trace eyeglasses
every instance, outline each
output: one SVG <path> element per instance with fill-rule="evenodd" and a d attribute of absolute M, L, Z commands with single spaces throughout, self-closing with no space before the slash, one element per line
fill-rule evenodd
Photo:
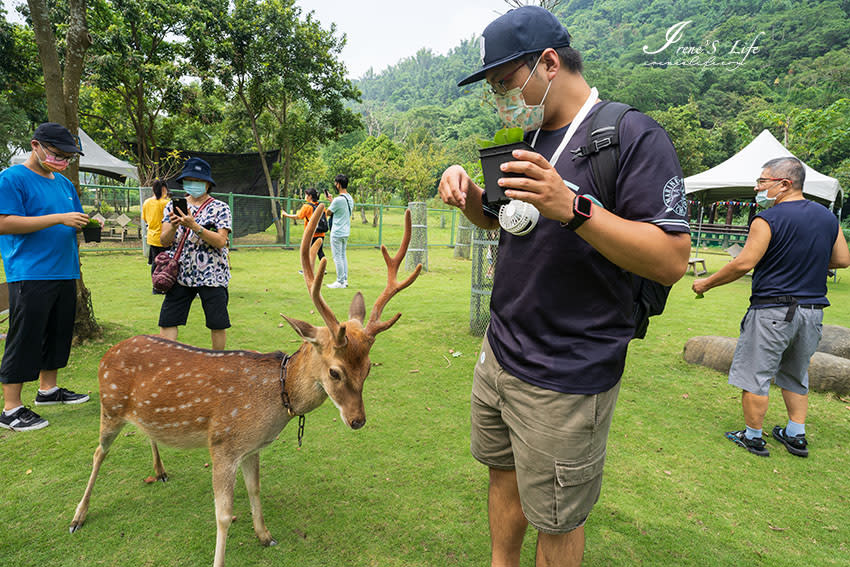
<path fill-rule="evenodd" d="M 757 178 L 756 182 L 757 186 L 761 186 L 768 182 L 790 181 L 790 179 L 788 178 Z"/>
<path fill-rule="evenodd" d="M 505 95 L 508 90 L 505 84 L 516 72 L 526 65 L 526 63 L 524 60 L 520 65 L 515 68 L 509 73 L 504 76 L 494 84 L 490 84 L 490 90 L 493 94 L 498 95 Z"/>
<path fill-rule="evenodd" d="M 40 143 L 40 145 L 45 152 L 53 156 L 56 160 L 61 161 L 68 163 L 74 163 L 78 159 L 78 155 L 76 154 L 69 155 L 65 154 L 60 154 L 50 149 L 46 146 Z"/>

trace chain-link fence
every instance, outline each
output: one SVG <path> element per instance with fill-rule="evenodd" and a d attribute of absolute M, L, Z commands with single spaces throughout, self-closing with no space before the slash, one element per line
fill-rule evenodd
<path fill-rule="evenodd" d="M 470 331 L 475 336 L 483 336 L 490 321 L 490 299 L 492 291 L 494 273 L 498 255 L 499 231 L 494 229 L 490 231 L 475 227 L 472 233 L 472 245 L 471 249 L 472 265 L 470 315 Z"/>
<path fill-rule="evenodd" d="M 213 196 L 229 205 L 233 215 L 233 230 L 230 236 L 230 248 L 267 247 L 296 248 L 300 243 L 304 222 L 280 217 L 281 210 L 296 213 L 305 202 L 300 199 L 213 192 Z M 85 212 L 92 216 L 99 215 L 104 219 L 101 242 L 81 242 L 81 251 L 120 250 L 145 249 L 146 227 L 141 218 L 141 204 L 153 194 L 150 188 L 91 185 L 82 185 L 82 202 Z M 384 244 L 391 248 L 398 246 L 403 235 L 405 206 L 355 202 L 348 247 L 379 247 Z M 455 245 L 457 227 L 461 214 L 456 208 L 424 208 L 422 216 L 415 224 L 428 226 L 410 247 L 424 249 L 437 246 L 451 247 Z M 423 262 L 427 270 L 427 253 Z"/>

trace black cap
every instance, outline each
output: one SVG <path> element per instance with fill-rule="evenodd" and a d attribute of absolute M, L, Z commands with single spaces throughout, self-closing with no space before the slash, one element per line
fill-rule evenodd
<path fill-rule="evenodd" d="M 84 155 L 79 143 L 79 139 L 71 134 L 69 130 L 60 124 L 51 122 L 46 122 L 38 126 L 33 135 L 33 139 L 53 147 L 67 154 L 75 153 Z"/>
<path fill-rule="evenodd" d="M 542 52 L 548 48 L 556 49 L 570 45 L 571 38 L 567 30 L 551 12 L 539 6 L 525 6 L 509 11 L 492 22 L 485 28 L 480 39 L 482 68 L 459 82 L 459 87 L 485 78 L 486 72 L 493 68 L 525 55 Z"/>
<path fill-rule="evenodd" d="M 214 186 L 216 185 L 211 176 L 211 166 L 204 160 L 197 157 L 191 157 L 186 162 L 181 173 L 175 181 L 182 186 L 184 178 L 192 178 L 210 182 Z"/>

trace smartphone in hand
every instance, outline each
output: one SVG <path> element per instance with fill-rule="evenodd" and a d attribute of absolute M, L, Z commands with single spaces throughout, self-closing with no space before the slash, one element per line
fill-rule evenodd
<path fill-rule="evenodd" d="M 188 207 L 186 198 L 172 198 L 171 202 L 175 213 L 176 214 L 184 215 L 188 213 Z M 179 212 L 177 211 L 179 207 Z"/>

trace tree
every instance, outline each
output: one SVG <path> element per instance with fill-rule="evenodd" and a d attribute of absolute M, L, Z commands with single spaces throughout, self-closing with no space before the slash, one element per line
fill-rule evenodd
<path fill-rule="evenodd" d="M 388 190 L 398 186 L 403 178 L 404 158 L 404 151 L 386 135 L 375 137 L 368 137 L 355 147 L 338 161 L 337 168 L 348 173 L 350 180 L 350 187 L 355 187 L 363 197 L 370 196 L 372 201 L 377 204 L 384 204 L 388 199 Z M 374 211 L 373 225 L 377 227 L 378 215 L 378 209 Z"/>
<path fill-rule="evenodd" d="M 0 69 L 0 168 L 5 167 L 16 150 L 27 146 L 32 132 L 31 124 L 41 121 L 46 112 L 43 94 L 41 71 L 37 64 L 38 58 L 31 29 L 23 25 L 13 24 L 2 18 L 4 11 L 0 6 L 0 61 L 4 61 Z"/>
<path fill-rule="evenodd" d="M 330 141 L 361 126 L 358 117 L 344 105 L 346 100 L 359 100 L 359 93 L 351 82 L 344 78 L 345 67 L 336 59 L 345 41 L 335 37 L 335 25 L 327 32 L 314 20 L 312 11 L 302 21 L 300 9 L 293 0 L 235 0 L 231 11 L 218 13 L 219 28 L 210 52 L 214 62 L 211 66 L 215 71 L 219 80 L 243 106 L 256 147 L 260 154 L 269 195 L 276 196 L 270 168 L 265 159 L 264 148 L 273 143 L 281 149 L 281 178 L 284 185 L 279 195 L 286 196 L 298 153 L 313 148 L 317 141 Z M 284 240 L 283 227 L 275 200 L 269 200 L 279 243 Z"/>
<path fill-rule="evenodd" d="M 68 0 L 68 11 L 63 22 L 66 30 L 62 52 L 64 59 L 60 61 L 60 53 L 57 43 L 57 37 L 46 0 L 28 0 L 30 15 L 43 73 L 48 115 L 50 121 L 62 124 L 73 134 L 77 134 L 79 129 L 79 92 L 86 51 L 92 42 L 88 30 L 86 12 L 86 0 Z M 90 294 L 81 276 L 77 283 L 77 310 L 74 327 L 75 340 L 84 340 L 100 336 L 102 332 L 94 317 Z M 78 165 L 74 162 L 65 175 L 73 182 L 80 194 Z"/>
<path fill-rule="evenodd" d="M 89 79 L 97 91 L 97 106 L 106 111 L 101 114 L 88 113 L 87 117 L 98 122 L 97 127 L 107 129 L 115 140 L 132 140 L 132 150 L 142 184 L 148 184 L 159 175 L 158 132 L 161 117 L 168 113 L 177 114 L 180 110 L 185 90 L 180 80 L 192 71 L 187 55 L 188 47 L 204 50 L 203 32 L 215 9 L 226 6 L 225 0 L 186 0 L 179 2 L 165 2 L 150 0 L 98 0 L 102 2 L 94 12 L 93 26 L 98 32 L 92 55 Z"/>

